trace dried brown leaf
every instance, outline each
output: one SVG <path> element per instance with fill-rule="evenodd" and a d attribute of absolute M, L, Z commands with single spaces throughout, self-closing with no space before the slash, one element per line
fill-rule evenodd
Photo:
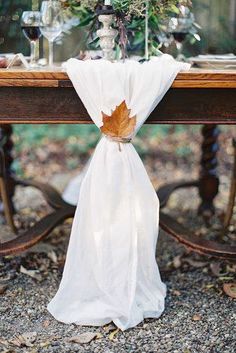
<path fill-rule="evenodd" d="M 185 353 L 190 353 L 192 352 L 188 349 L 186 349 L 182 352 Z"/>
<path fill-rule="evenodd" d="M 55 251 L 51 250 L 50 253 L 49 251 L 47 255 L 48 257 L 53 263 L 57 264 L 58 263 L 58 259 L 56 254 Z"/>
<path fill-rule="evenodd" d="M 50 321 L 49 320 L 45 320 L 42 324 L 43 327 L 46 328 L 50 325 Z"/>
<path fill-rule="evenodd" d="M 181 292 L 177 290 L 173 290 L 173 294 L 176 296 L 180 296 L 181 294 Z"/>
<path fill-rule="evenodd" d="M 104 331 L 107 333 L 108 333 L 114 330 L 115 328 L 114 324 L 112 323 L 109 324 L 104 326 L 103 327 Z"/>
<path fill-rule="evenodd" d="M 236 283 L 226 283 L 223 285 L 223 289 L 225 293 L 226 294 L 230 297 L 234 299 L 236 299 Z"/>
<path fill-rule="evenodd" d="M 173 260 L 173 265 L 175 269 L 177 269 L 181 267 L 182 263 L 181 259 L 182 257 L 182 255 L 177 255 L 179 256 L 175 256 Z"/>
<path fill-rule="evenodd" d="M 115 338 L 115 337 L 119 331 L 119 328 L 118 328 L 114 330 L 109 334 L 109 338 L 112 342 Z"/>
<path fill-rule="evenodd" d="M 46 342 L 42 342 L 38 345 L 42 348 L 47 347 L 52 343 L 49 341 L 44 341 Z"/>
<path fill-rule="evenodd" d="M 26 275 L 39 281 L 43 280 L 42 279 L 42 277 L 38 272 L 38 270 L 28 270 L 21 265 L 20 268 L 20 272 Z"/>
<path fill-rule="evenodd" d="M 13 274 L 9 274 L 5 277 L 0 277 L 0 283 L 1 285 L 6 284 L 8 284 L 9 281 L 15 277 L 15 275 Z"/>
<path fill-rule="evenodd" d="M 0 338 L 0 344 L 5 346 L 8 347 L 9 346 L 9 342 L 7 340 Z"/>
<path fill-rule="evenodd" d="M 85 332 L 85 333 L 75 336 L 72 337 L 67 340 L 69 342 L 71 342 L 79 344 L 83 344 L 90 343 L 92 340 L 97 339 L 102 337 L 103 336 L 99 333 L 89 332 Z"/>
<path fill-rule="evenodd" d="M 233 265 L 227 265 L 227 272 L 236 273 L 236 264 L 231 264 Z"/>
<path fill-rule="evenodd" d="M 210 289 L 214 288 L 216 286 L 213 284 L 207 284 L 205 287 L 205 288 Z"/>
<path fill-rule="evenodd" d="M 186 258 L 182 260 L 182 261 L 187 263 L 192 266 L 196 268 L 200 268 L 204 267 L 208 265 L 208 262 L 202 261 L 197 261 L 191 258 Z"/>
<path fill-rule="evenodd" d="M 200 321 L 201 320 L 201 316 L 198 314 L 194 314 L 192 318 L 193 321 Z"/>
<path fill-rule="evenodd" d="M 213 274 L 217 277 L 223 276 L 227 275 L 227 271 L 226 273 L 222 272 L 221 271 L 221 264 L 218 262 L 214 262 L 210 264 L 210 268 Z"/>
<path fill-rule="evenodd" d="M 130 117 L 130 109 L 128 109 L 125 101 L 123 101 L 120 105 L 116 107 L 116 109 L 112 112 L 111 116 L 109 116 L 102 112 L 103 120 L 103 126 L 101 127 L 101 131 L 106 135 L 112 137 L 128 138 L 133 132 L 135 128 L 136 124 L 136 116 L 132 117 Z"/>
<path fill-rule="evenodd" d="M 20 338 L 18 337 L 17 337 L 10 341 L 11 344 L 18 347 L 24 346 L 24 344 Z"/>
<path fill-rule="evenodd" d="M 12 344 L 18 347 L 22 347 L 24 346 L 28 347 L 32 347 L 37 337 L 37 332 L 26 332 L 16 337 L 12 340 L 10 341 L 11 343 Z"/>
<path fill-rule="evenodd" d="M 0 284 L 0 295 L 5 293 L 6 290 L 8 286 L 7 284 Z"/>

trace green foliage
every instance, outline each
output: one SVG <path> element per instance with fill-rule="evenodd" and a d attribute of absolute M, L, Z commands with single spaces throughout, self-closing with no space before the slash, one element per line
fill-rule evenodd
<path fill-rule="evenodd" d="M 20 52 L 24 51 L 26 40 L 23 35 L 20 26 L 20 19 L 23 11 L 31 9 L 31 0 L 5 0 L 0 2 L 0 52 Z"/>
<path fill-rule="evenodd" d="M 137 52 L 141 52 L 144 50 L 145 40 L 145 22 L 144 17 L 147 3 L 148 3 L 149 31 L 150 53 L 153 55 L 159 46 L 159 41 L 157 35 L 160 30 L 161 21 L 171 14 L 178 12 L 178 5 L 180 0 L 113 0 L 113 5 L 117 17 L 123 25 L 127 30 L 128 46 L 128 50 Z M 105 2 L 102 0 L 83 0 L 79 1 L 73 0 L 62 0 L 63 4 L 75 15 L 79 18 L 80 22 L 79 27 L 90 26 L 88 31 L 92 40 L 88 41 L 88 49 L 93 49 L 97 46 L 96 37 L 96 29 L 98 28 L 98 24 L 96 24 L 96 9 Z"/>
<path fill-rule="evenodd" d="M 120 12 L 124 13 L 126 17 L 130 16 L 141 17 L 144 15 L 147 2 L 149 3 L 149 7 L 150 11 L 154 12 L 159 15 L 163 15 L 169 11 L 176 11 L 177 7 L 176 6 L 179 1 L 180 0 L 122 0 L 113 0 L 112 3 L 114 8 L 116 12 Z M 98 8 L 104 4 L 104 0 L 60 0 L 65 7 L 69 7 L 72 11 L 77 12 L 77 15 L 80 16 L 80 12 L 85 10 L 89 12 L 94 12 Z"/>
<path fill-rule="evenodd" d="M 97 142 L 100 137 L 100 133 L 98 129 L 95 125 L 65 124 L 45 125 L 47 124 L 31 125 L 26 125 L 21 124 L 17 125 L 14 125 L 14 136 L 15 148 L 18 152 L 25 148 L 36 147 L 46 141 L 67 141 L 67 151 L 84 153 L 90 149 L 95 147 Z M 139 137 L 152 139 L 153 138 L 167 136 L 173 128 L 173 125 L 144 125 L 138 134 Z M 185 126 L 179 125 L 174 128 L 176 134 L 180 134 L 187 129 Z M 81 142 L 79 144 L 77 139 Z"/>

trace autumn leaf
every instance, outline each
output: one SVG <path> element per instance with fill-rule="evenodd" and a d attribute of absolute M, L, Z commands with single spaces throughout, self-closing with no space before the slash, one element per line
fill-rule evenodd
<path fill-rule="evenodd" d="M 10 343 L 18 347 L 26 346 L 27 347 L 33 347 L 33 343 L 34 343 L 37 337 L 37 332 L 26 332 L 16 337 L 12 340 L 11 339 Z"/>
<path fill-rule="evenodd" d="M 175 269 L 177 269 L 181 267 L 182 263 L 181 259 L 182 257 L 182 255 L 177 255 L 179 256 L 174 257 L 173 261 L 173 265 Z"/>
<path fill-rule="evenodd" d="M 116 329 L 109 334 L 109 340 L 113 341 L 115 338 L 115 337 L 119 331 L 119 328 Z"/>
<path fill-rule="evenodd" d="M 236 283 L 226 283 L 223 285 L 223 289 L 226 294 L 230 297 L 234 299 L 236 299 Z"/>
<path fill-rule="evenodd" d="M 135 128 L 136 124 L 136 116 L 135 116 L 131 118 L 130 115 L 130 109 L 128 109 L 125 101 L 123 101 L 120 105 L 116 107 L 116 109 L 112 112 L 111 116 L 109 116 L 102 112 L 103 118 L 103 126 L 101 127 L 101 131 L 106 135 L 112 137 L 126 138 L 130 136 L 133 132 Z"/>
<path fill-rule="evenodd" d="M 198 261 L 194 260 L 191 258 L 187 258 L 183 259 L 183 262 L 185 262 L 192 266 L 196 268 L 199 268 L 204 267 L 208 265 L 208 262 L 204 261 Z"/>
<path fill-rule="evenodd" d="M 0 296 L 2 293 L 3 295 L 6 290 L 8 286 L 7 284 L 0 284 Z"/>
<path fill-rule="evenodd" d="M 198 314 L 194 314 L 192 318 L 193 321 L 200 321 L 201 320 L 201 316 Z"/>
<path fill-rule="evenodd" d="M 102 335 L 100 333 L 96 332 L 86 332 L 76 336 L 74 336 L 68 339 L 67 341 L 79 344 L 84 344 L 89 343 L 95 339 L 98 339 L 102 337 Z"/>
<path fill-rule="evenodd" d="M 21 265 L 20 268 L 20 272 L 26 275 L 39 281 L 41 281 L 42 280 L 42 276 L 40 275 L 38 270 L 28 270 Z"/>

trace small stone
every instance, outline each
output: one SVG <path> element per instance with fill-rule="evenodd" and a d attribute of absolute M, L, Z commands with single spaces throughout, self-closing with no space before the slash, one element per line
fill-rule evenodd
<path fill-rule="evenodd" d="M 198 314 L 194 314 L 192 318 L 193 321 L 200 321 L 201 320 L 201 316 Z"/>

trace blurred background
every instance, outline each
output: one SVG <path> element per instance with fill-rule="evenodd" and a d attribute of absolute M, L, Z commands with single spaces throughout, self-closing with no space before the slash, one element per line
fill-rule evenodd
<path fill-rule="evenodd" d="M 192 0 L 193 6 L 192 10 L 195 16 L 196 22 L 202 27 L 199 31 L 201 40 L 191 44 L 186 40 L 184 51 L 190 56 L 202 53 L 228 53 L 232 52 L 236 54 L 236 0 Z M 31 9 L 38 9 L 40 0 L 0 0 L 0 53 L 13 52 L 22 52 L 29 56 L 29 45 L 20 28 L 20 18 L 23 11 Z M 65 34 L 61 41 L 57 45 L 55 50 L 56 60 L 59 61 L 65 60 L 71 56 L 75 56 L 84 47 L 83 34 L 84 29 L 74 27 L 70 30 L 70 34 Z"/>
<path fill-rule="evenodd" d="M 39 166 L 49 161 L 48 168 L 55 172 L 59 172 L 63 169 L 77 171 L 80 165 L 89 157 L 99 137 L 99 132 L 94 126 L 44 125 L 14 125 L 15 136 L 14 137 L 17 157 L 14 167 L 18 174 L 29 177 L 42 174 L 48 175 L 46 171 Z M 193 0 L 192 10 L 195 16 L 196 22 L 202 27 L 198 30 L 201 40 L 184 42 L 184 54 L 189 57 L 201 53 L 236 53 L 236 0 Z M 136 140 L 136 146 L 139 152 L 147 162 L 151 155 L 156 156 L 156 152 L 160 147 L 165 150 L 164 155 L 171 154 L 174 163 L 188 162 L 190 167 L 199 157 L 200 127 L 168 126 L 149 126 L 145 125 L 141 130 Z M 40 1 L 36 0 L 0 0 L 0 53 L 13 53 L 22 52 L 28 56 L 30 51 L 29 43 L 22 33 L 20 26 L 21 13 L 25 10 L 38 9 Z M 78 54 L 85 46 L 84 40 L 86 29 L 68 26 L 70 28 L 55 46 L 54 52 L 56 61 L 60 62 Z M 168 52 L 174 53 L 175 49 L 173 44 L 164 49 Z M 47 52 L 47 40 L 43 47 Z M 36 165 L 37 161 L 39 163 L 37 171 Z M 163 162 L 167 159 L 163 157 Z M 161 143 L 162 139 L 165 143 Z"/>

